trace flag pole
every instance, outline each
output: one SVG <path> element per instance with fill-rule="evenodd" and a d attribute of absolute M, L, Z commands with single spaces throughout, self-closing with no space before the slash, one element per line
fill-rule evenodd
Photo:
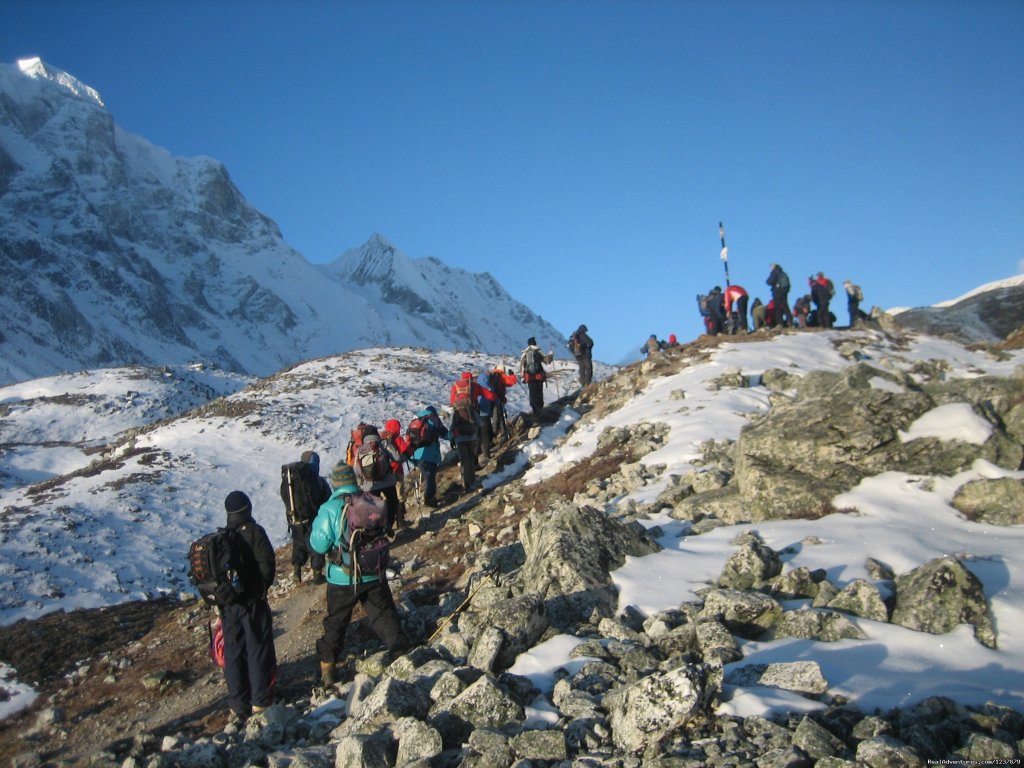
<path fill-rule="evenodd" d="M 728 250 L 725 241 L 724 225 L 720 221 L 719 228 L 721 243 L 721 249 L 720 256 L 723 262 L 725 274 L 725 279 L 726 287 L 730 286 L 729 270 L 728 263 Z"/>

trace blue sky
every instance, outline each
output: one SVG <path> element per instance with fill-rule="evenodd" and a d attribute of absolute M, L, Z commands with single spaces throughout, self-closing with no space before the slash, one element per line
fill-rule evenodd
<path fill-rule="evenodd" d="M 206 155 L 222 161 L 249 202 L 277 221 L 287 241 L 313 262 L 329 261 L 379 231 L 410 257 L 434 256 L 465 269 L 490 272 L 514 295 L 567 334 L 584 321 L 596 340 L 595 356 L 613 363 L 636 351 L 650 333 L 688 340 L 701 332 L 694 296 L 724 281 L 717 222 L 725 221 L 731 280 L 764 297 L 770 262 L 780 262 L 798 287 L 817 270 L 862 284 L 869 306 L 930 305 L 1024 270 L 1024 7 L 1020 0 L 897 2 L 579 2 L 353 2 L 8 0 L 0 6 L 0 61 L 37 56 L 97 89 L 119 125 L 180 156 Z"/>

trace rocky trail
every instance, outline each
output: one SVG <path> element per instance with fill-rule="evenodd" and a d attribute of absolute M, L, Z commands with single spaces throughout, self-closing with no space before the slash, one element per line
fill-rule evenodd
<path fill-rule="evenodd" d="M 0 655 L 40 692 L 35 705 L 0 724 L 0 765 L 11 759 L 17 765 L 71 765 L 89 762 L 93 755 L 121 748 L 142 734 L 155 738 L 183 732 L 197 737 L 222 730 L 227 720 L 223 674 L 208 657 L 209 628 L 217 617 L 199 601 L 162 600 L 58 613 L 0 628 Z M 480 490 L 462 493 L 457 464 L 440 469 L 438 480 L 443 506 L 434 510 L 409 501 L 407 526 L 399 531 L 392 554 L 402 564 L 395 602 L 433 603 L 465 586 L 466 556 L 474 547 L 470 532 L 478 536 L 494 510 Z M 278 699 L 298 706 L 307 703 L 319 675 L 315 645 L 326 610 L 325 587 L 313 584 L 307 566 L 303 583 L 296 583 L 291 575 L 290 544 L 277 549 L 277 580 L 270 594 L 278 659 Z M 382 648 L 361 621 L 362 611 L 357 607 L 347 638 L 353 662 Z M 478 478 L 511 462 L 525 433 L 518 433 L 495 449 L 495 457 L 478 472 Z M 515 537 L 519 513 L 500 520 L 504 538 Z M 540 421 L 552 424 L 568 397 L 549 406 Z M 408 627 L 415 642 L 427 639 L 434 626 Z M 279 510 L 256 511 L 256 516 L 278 514 Z M 494 529 L 484 537 L 495 540 Z"/>

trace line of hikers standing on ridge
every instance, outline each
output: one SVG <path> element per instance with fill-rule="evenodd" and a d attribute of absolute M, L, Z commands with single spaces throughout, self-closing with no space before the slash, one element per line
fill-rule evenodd
<path fill-rule="evenodd" d="M 836 318 L 831 306 L 836 293 L 835 284 L 820 271 L 808 278 L 808 292 L 798 297 L 791 307 L 789 296 L 791 289 L 790 278 L 780 265 L 772 262 L 766 284 L 770 287 L 771 297 L 766 305 L 757 296 L 750 305 L 747 289 L 737 284 L 727 284 L 724 292 L 720 286 L 715 286 L 706 294 L 697 294 L 697 303 L 707 335 L 749 333 L 765 328 L 787 327 L 798 328 L 820 327 L 827 330 L 835 327 Z M 861 287 L 848 279 L 843 282 L 850 327 L 870 316 L 859 308 L 864 299 Z M 639 350 L 644 356 L 678 345 L 675 334 L 671 334 L 666 342 L 651 334 Z"/>
<path fill-rule="evenodd" d="M 346 632 L 356 603 L 362 604 L 373 631 L 393 656 L 409 648 L 385 571 L 391 562 L 390 549 L 398 531 L 407 525 L 406 462 L 419 469 L 416 498 L 426 509 L 441 506 L 437 496 L 437 474 L 442 461 L 442 440 L 458 453 L 463 493 L 479 488 L 475 471 L 489 458 L 498 439 L 511 437 L 506 411 L 507 391 L 520 380 L 526 382 L 532 414 L 539 417 L 544 408 L 545 367 L 554 360 L 531 337 L 519 360 L 519 375 L 501 364 L 476 376 L 465 370 L 449 391 L 450 418 L 446 425 L 433 404 L 418 410 L 403 432 L 399 419 L 387 419 L 382 429 L 362 422 L 353 430 L 344 456 L 333 466 L 328 480 L 320 475 L 320 456 L 313 450 L 303 452 L 299 461 L 282 465 L 280 491 L 292 540 L 291 566 L 294 582 L 302 583 L 304 566 L 310 565 L 313 585 L 326 584 L 327 614 L 323 621 L 323 634 L 316 643 L 321 685 L 332 688 L 337 682 L 337 664 L 343 657 Z M 189 550 L 190 576 L 206 603 L 217 608 L 219 615 L 218 639 L 211 639 L 211 654 L 223 667 L 228 690 L 229 722 L 237 723 L 273 704 L 277 663 L 268 590 L 277 577 L 274 549 L 264 528 L 253 517 L 251 500 L 238 489 L 225 498 L 226 526 L 193 542 Z M 582 324 L 567 343 L 579 367 L 581 385 L 592 382 L 591 340 Z"/>
<path fill-rule="evenodd" d="M 724 291 L 717 285 L 708 294 L 698 295 L 697 300 L 707 333 L 713 335 L 720 333 L 734 334 L 781 326 L 798 328 L 819 327 L 825 329 L 833 329 L 836 318 L 830 307 L 836 293 L 834 283 L 820 271 L 808 278 L 808 292 L 798 297 L 790 308 L 789 299 L 791 285 L 790 278 L 780 265 L 773 263 L 766 283 L 771 291 L 771 299 L 763 305 L 760 298 L 755 298 L 750 308 L 751 324 L 747 322 L 749 294 L 742 286 L 731 284 Z M 846 296 L 850 328 L 859 320 L 869 317 L 859 307 L 864 298 L 861 288 L 847 279 L 842 283 Z"/>

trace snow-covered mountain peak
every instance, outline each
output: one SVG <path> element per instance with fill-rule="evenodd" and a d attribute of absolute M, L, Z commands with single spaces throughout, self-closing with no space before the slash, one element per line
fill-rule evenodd
<path fill-rule="evenodd" d="M 101 107 L 105 106 L 98 92 L 94 89 L 86 85 L 73 76 L 57 68 L 47 64 L 39 56 L 17 60 L 17 66 L 23 74 L 31 78 L 48 80 L 61 86 L 80 98 L 92 101 Z"/>
<path fill-rule="evenodd" d="M 379 233 L 374 233 L 362 247 L 346 251 L 339 261 L 345 264 L 352 281 L 358 284 L 364 284 L 381 280 L 391 273 L 395 265 L 396 257 L 399 253 L 395 246 Z"/>
<path fill-rule="evenodd" d="M 543 337 L 561 349 L 563 335 L 505 292 L 489 275 L 451 269 L 435 259 L 409 259 L 379 234 L 330 265 L 312 265 L 284 241 L 276 224 L 248 203 L 223 164 L 208 157 L 180 158 L 118 127 L 94 90 L 36 58 L 0 66 L 0 259 L 4 260 L 5 278 L 0 287 L 0 313 L 6 320 L 0 339 L 0 384 L 75 370 L 133 364 L 162 365 L 202 361 L 232 372 L 266 375 L 298 361 L 376 345 L 515 354 L 527 336 Z"/>

